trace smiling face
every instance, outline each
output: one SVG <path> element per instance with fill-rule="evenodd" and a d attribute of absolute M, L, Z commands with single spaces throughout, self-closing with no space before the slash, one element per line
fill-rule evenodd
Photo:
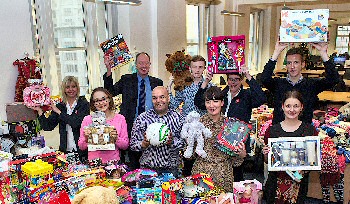
<path fill-rule="evenodd" d="M 65 90 L 64 90 L 67 97 L 68 98 L 74 98 L 74 99 L 76 98 L 78 93 L 78 89 L 77 85 L 73 82 L 69 82 L 71 83 L 67 83 L 67 86 L 66 84 Z"/>
<path fill-rule="evenodd" d="M 155 112 L 159 115 L 162 116 L 166 114 L 169 108 L 170 98 L 168 93 L 165 87 L 156 87 L 152 92 L 152 101 Z"/>
<path fill-rule="evenodd" d="M 110 109 L 109 105 L 111 98 L 110 100 L 108 96 L 105 92 L 101 91 L 96 91 L 93 95 L 93 100 L 94 106 L 98 112 L 99 111 L 105 112 Z"/>
<path fill-rule="evenodd" d="M 240 76 L 235 74 L 232 74 L 228 75 L 228 80 L 227 78 L 229 88 L 231 93 L 237 93 L 239 90 L 242 84 L 242 80 Z"/>
<path fill-rule="evenodd" d="M 222 106 L 224 105 L 224 101 L 220 100 L 217 100 L 213 99 L 215 100 L 207 100 L 205 101 L 205 105 L 209 115 L 213 117 L 218 116 L 220 115 Z"/>
<path fill-rule="evenodd" d="M 198 61 L 194 62 L 191 62 L 191 72 L 194 79 L 201 79 L 202 77 L 203 72 L 205 68 L 205 62 L 203 61 Z"/>
<path fill-rule="evenodd" d="M 283 104 L 282 103 L 282 108 L 284 112 L 286 120 L 287 119 L 298 119 L 299 116 L 303 108 L 303 106 L 301 102 L 296 98 L 287 98 Z"/>
<path fill-rule="evenodd" d="M 138 71 L 138 74 L 143 78 L 147 76 L 149 72 L 151 63 L 150 60 L 150 58 L 145 54 L 143 53 L 139 55 L 136 60 L 136 67 Z"/>
<path fill-rule="evenodd" d="M 288 73 L 292 80 L 294 79 L 298 80 L 301 76 L 301 71 L 304 66 L 305 66 L 305 62 L 302 61 L 302 56 L 299 54 L 293 54 L 291 55 L 287 55 L 287 65 L 286 65 Z"/>

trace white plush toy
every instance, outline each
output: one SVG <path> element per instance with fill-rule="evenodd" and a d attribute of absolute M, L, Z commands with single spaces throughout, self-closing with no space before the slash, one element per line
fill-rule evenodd
<path fill-rule="evenodd" d="M 170 135 L 170 130 L 168 126 L 162 123 L 155 122 L 155 123 L 150 124 L 147 128 L 146 133 L 146 137 L 149 141 L 151 145 L 155 146 L 159 146 L 164 144 L 168 141 L 169 133 Z"/>
<path fill-rule="evenodd" d="M 184 157 L 188 158 L 192 157 L 194 145 L 197 140 L 197 144 L 195 152 L 200 156 L 204 158 L 208 155 L 206 153 L 204 150 L 204 138 L 210 138 L 212 135 L 211 131 L 207 128 L 200 122 L 199 123 L 200 115 L 200 114 L 195 111 L 191 111 L 187 116 L 186 119 L 186 123 L 183 125 L 181 133 L 181 138 L 185 139 L 187 143 L 187 147 L 184 153 Z"/>

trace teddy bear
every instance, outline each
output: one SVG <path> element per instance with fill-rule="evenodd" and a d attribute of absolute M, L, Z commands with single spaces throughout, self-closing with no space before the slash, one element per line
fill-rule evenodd
<path fill-rule="evenodd" d="M 119 204 L 116 194 L 116 192 L 112 187 L 108 188 L 100 186 L 95 186 L 87 188 L 86 188 L 76 195 L 72 201 L 72 204 L 110 204 Z"/>
<path fill-rule="evenodd" d="M 184 153 L 184 157 L 189 159 L 192 155 L 195 142 L 196 140 L 197 144 L 195 152 L 200 156 L 204 158 L 208 155 L 207 154 L 204 150 L 204 138 L 210 138 L 212 135 L 211 131 L 207 128 L 199 121 L 200 117 L 200 114 L 195 111 L 192 111 L 186 116 L 186 120 L 182 128 L 181 133 L 181 138 L 185 139 L 187 143 L 187 147 Z"/>
<path fill-rule="evenodd" d="M 165 64 L 167 71 L 171 73 L 174 78 L 174 90 L 179 91 L 177 90 L 182 90 L 186 87 L 184 86 L 189 86 L 193 83 L 193 78 L 190 72 L 190 70 L 191 56 L 184 53 L 184 50 L 180 51 L 176 51 L 175 53 L 166 55 L 168 58 L 165 63 Z"/>

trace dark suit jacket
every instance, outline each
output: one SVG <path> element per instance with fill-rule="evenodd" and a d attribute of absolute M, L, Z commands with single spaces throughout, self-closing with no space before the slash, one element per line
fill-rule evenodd
<path fill-rule="evenodd" d="M 106 73 L 103 77 L 104 79 L 104 87 L 114 96 L 122 94 L 122 103 L 120 107 L 120 113 L 125 117 L 127 124 L 128 134 L 130 138 L 131 131 L 135 117 L 138 98 L 138 81 L 137 74 L 135 73 L 133 74 L 127 74 L 122 76 L 120 80 L 113 85 L 113 81 L 112 76 L 106 77 Z M 157 78 L 149 76 L 150 84 L 152 90 L 158 86 L 163 86 L 163 81 Z"/>

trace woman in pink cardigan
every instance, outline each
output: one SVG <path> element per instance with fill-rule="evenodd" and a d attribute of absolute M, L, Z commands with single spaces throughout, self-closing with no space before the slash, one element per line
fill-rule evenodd
<path fill-rule="evenodd" d="M 111 136 L 117 138 L 115 142 L 115 150 L 108 150 L 88 151 L 88 159 L 91 160 L 98 158 L 101 158 L 103 163 L 105 163 L 111 160 L 120 160 L 120 153 L 119 149 L 126 150 L 129 144 L 129 140 L 127 132 L 127 126 L 126 121 L 123 115 L 115 113 L 114 107 L 115 108 L 112 96 L 107 90 L 101 87 L 97 87 L 99 88 L 94 89 L 91 95 L 90 102 L 90 107 L 91 111 L 101 111 L 105 113 L 106 117 L 106 122 L 115 128 Z M 79 149 L 83 150 L 87 149 L 87 138 L 90 133 L 90 131 L 84 128 L 92 124 L 92 116 L 88 115 L 83 119 L 80 131 L 80 137 L 78 143 Z"/>

